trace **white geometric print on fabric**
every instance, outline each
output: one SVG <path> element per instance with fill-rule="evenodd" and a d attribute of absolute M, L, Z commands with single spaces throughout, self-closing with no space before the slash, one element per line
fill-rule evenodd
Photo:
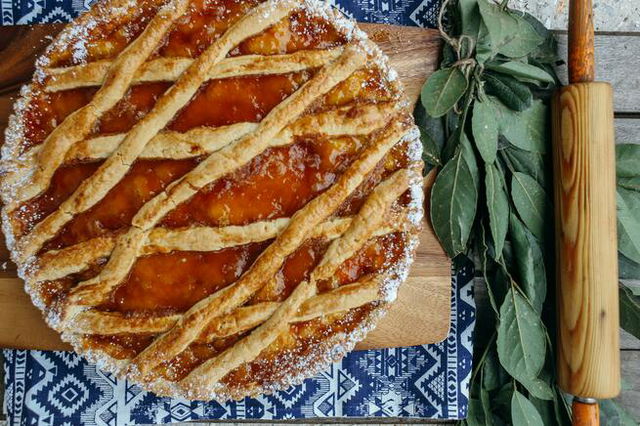
<path fill-rule="evenodd" d="M 439 6 L 439 1 L 429 0 L 407 0 L 399 1 L 385 0 L 381 1 L 373 0 L 330 0 L 329 2 L 353 19 L 363 22 L 385 23 L 392 24 L 418 26 L 427 28 L 435 27 Z M 88 8 L 93 1 L 69 0 L 61 0 L 54 2 L 17 0 L 0 0 L 0 7 L 1 16 L 0 25 L 8 25 L 65 22 L 69 21 Z"/>

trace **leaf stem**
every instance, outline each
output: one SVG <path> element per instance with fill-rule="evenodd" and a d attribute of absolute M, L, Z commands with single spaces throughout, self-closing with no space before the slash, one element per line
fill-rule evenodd
<path fill-rule="evenodd" d="M 473 383 L 478 372 L 480 370 L 484 363 L 488 354 L 491 349 L 494 342 L 497 336 L 497 330 L 494 330 L 489 340 L 487 345 L 484 350 L 483 353 L 477 363 L 473 368 L 473 372 L 471 378 L 470 383 Z"/>

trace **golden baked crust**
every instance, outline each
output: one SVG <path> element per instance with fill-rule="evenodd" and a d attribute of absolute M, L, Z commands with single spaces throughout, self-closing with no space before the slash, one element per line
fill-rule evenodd
<path fill-rule="evenodd" d="M 38 63 L 34 79 L 15 106 L 3 151 L 3 229 L 27 290 L 52 327 L 79 352 L 104 369 L 126 377 L 159 394 L 194 399 L 237 398 L 284 388 L 318 371 L 353 347 L 383 314 L 405 276 L 416 245 L 422 211 L 420 144 L 411 114 L 395 76 L 379 49 L 338 12 L 316 1 L 286 0 L 110 0 L 98 4 L 62 31 Z"/>

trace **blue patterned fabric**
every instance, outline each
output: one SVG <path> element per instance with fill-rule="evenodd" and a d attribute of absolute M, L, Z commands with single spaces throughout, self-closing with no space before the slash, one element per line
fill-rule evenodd
<path fill-rule="evenodd" d="M 418 26 L 428 28 L 435 27 L 440 0 L 329 0 L 347 15 L 359 21 L 392 24 Z M 1 25 L 39 24 L 68 22 L 86 9 L 94 0 L 0 0 Z"/>
<path fill-rule="evenodd" d="M 439 419 L 458 419 L 466 416 L 472 353 L 471 343 L 475 317 L 472 289 L 473 267 L 469 264 L 459 269 L 452 279 L 451 329 L 447 339 L 438 344 L 399 348 L 353 352 L 324 372 L 300 385 L 271 395 L 220 404 L 214 401 L 200 402 L 158 397 L 124 380 L 119 380 L 96 369 L 74 353 L 14 350 L 5 350 L 5 405 L 10 425 L 36 424 L 51 425 L 119 425 L 161 423 L 208 419 L 281 419 L 331 417 L 413 417 Z"/>
<path fill-rule="evenodd" d="M 116 425 L 162 423 L 204 419 L 281 419 L 323 417 L 413 417 L 439 419 L 458 419 L 466 416 L 472 355 L 472 335 L 475 322 L 475 311 L 472 292 L 472 265 L 466 265 L 455 272 L 452 278 L 451 329 L 448 338 L 439 344 L 390 349 L 353 352 L 321 374 L 285 391 L 268 396 L 228 403 L 198 402 L 158 397 L 124 380 L 119 380 L 98 370 L 73 353 L 12 350 L 4 350 L 5 392 L 4 410 L 10 425 L 36 424 L 55 425 Z M 439 0 L 332 0 L 344 13 L 360 21 L 431 27 L 435 26 Z M 1 25 L 66 22 L 90 5 L 90 0 L 0 0 Z"/>

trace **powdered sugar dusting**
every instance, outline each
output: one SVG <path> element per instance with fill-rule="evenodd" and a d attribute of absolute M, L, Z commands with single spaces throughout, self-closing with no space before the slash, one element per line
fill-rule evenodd
<path fill-rule="evenodd" d="M 362 340 L 387 310 L 388 302 L 395 300 L 399 286 L 407 277 L 418 241 L 417 234 L 423 215 L 422 179 L 417 167 L 411 169 L 412 173 L 410 189 L 411 200 L 408 206 L 409 225 L 402 234 L 404 238 L 403 252 L 386 270 L 380 288 L 381 301 L 362 319 L 352 331 L 335 333 L 314 344 L 310 350 L 301 355 L 290 350 L 279 354 L 276 360 L 258 358 L 257 362 L 262 363 L 275 372 L 273 380 L 261 384 L 249 383 L 244 386 L 236 386 L 219 383 L 212 387 L 199 386 L 189 387 L 158 377 L 149 382 L 145 382 L 143 386 L 161 395 L 185 397 L 191 399 L 216 399 L 221 400 L 274 392 L 302 382 L 306 378 L 326 368 L 352 350 L 356 343 Z M 83 336 L 72 332 L 74 323 L 68 324 L 68 329 L 62 330 L 57 306 L 47 306 L 40 297 L 37 284 L 29 280 L 31 270 L 36 267 L 36 258 L 22 260 L 18 273 L 24 280 L 35 305 L 47 314 L 46 319 L 50 326 L 60 331 L 63 339 L 72 344 L 75 350 L 102 369 L 122 377 L 141 381 L 140 373 L 131 367 L 130 360 L 114 358 L 105 351 L 88 345 Z M 7 175 L 13 176 L 13 180 L 3 179 L 0 189 L 5 205 L 11 205 L 15 198 L 15 183 L 23 184 L 31 179 L 26 166 L 33 160 L 19 154 L 19 148 L 24 136 L 23 114 L 31 96 L 31 88 L 25 85 L 15 106 L 15 113 L 11 118 L 6 133 L 7 142 L 2 149 L 2 171 Z M 137 4 L 135 0 L 111 0 L 110 2 L 100 3 L 61 33 L 47 50 L 48 54 L 55 49 L 70 49 L 75 63 L 87 62 L 87 48 L 90 32 L 102 21 L 128 13 Z M 313 0 L 301 0 L 301 7 L 311 14 L 326 19 L 353 44 L 360 46 L 367 53 L 369 60 L 368 66 L 378 67 L 388 81 L 399 88 L 398 74 L 389 67 L 387 58 L 356 24 L 325 3 Z M 420 161 L 422 148 L 415 128 L 404 136 L 403 141 L 407 142 L 409 159 L 417 165 Z M 14 231 L 5 206 L 2 212 L 2 224 L 7 240 L 7 245 L 12 251 L 15 247 Z M 46 54 L 37 61 L 38 68 L 33 81 L 42 81 L 45 77 L 42 69 L 50 64 Z M 408 107 L 405 102 L 400 108 Z"/>

